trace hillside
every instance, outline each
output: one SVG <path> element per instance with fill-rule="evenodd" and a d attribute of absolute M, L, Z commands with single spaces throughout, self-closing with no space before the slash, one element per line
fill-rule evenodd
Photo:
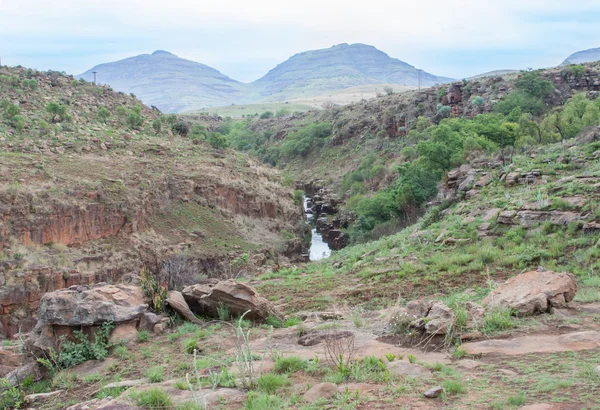
<path fill-rule="evenodd" d="M 151 54 L 144 54 L 115 62 L 102 64 L 94 67 L 77 77 L 92 82 L 94 78 L 93 71 L 97 72 L 99 84 L 107 84 L 119 91 L 136 94 L 146 105 L 153 105 L 165 112 L 179 112 L 202 107 L 226 105 L 235 102 L 252 101 L 252 94 L 247 85 L 234 80 L 205 65 L 180 58 L 166 51 L 156 51 Z"/>
<path fill-rule="evenodd" d="M 118 280 L 146 265 L 173 287 L 203 277 L 235 275 L 239 270 L 252 271 L 264 263 L 303 258 L 303 218 L 299 204 L 292 199 L 292 190 L 282 186 L 279 173 L 233 151 L 215 149 L 206 142 L 183 137 L 176 117 L 161 115 L 131 96 L 56 73 L 2 67 L 0 71 L 1 108 L 0 114 L 0 264 L 2 268 L 0 298 L 0 334 L 11 337 L 22 326 L 23 331 L 29 331 L 34 315 L 23 320 L 17 313 L 24 302 L 35 302 L 48 290 L 83 284 Z M 38 283 L 39 271 L 47 278 Z M 15 299 L 12 294 L 25 295 Z"/>
<path fill-rule="evenodd" d="M 593 62 L 600 61 L 600 47 L 591 49 L 580 51 L 573 54 L 566 58 L 561 64 L 562 66 L 574 64 L 580 64 L 589 63 Z"/>
<path fill-rule="evenodd" d="M 215 107 L 264 102 L 279 102 L 301 98 L 305 99 L 330 94 L 337 91 L 357 86 L 391 84 L 396 87 L 417 85 L 417 69 L 372 47 L 360 44 L 343 44 L 327 49 L 310 51 L 298 54 L 279 65 L 259 80 L 248 84 L 238 82 L 205 65 L 180 58 L 166 51 L 159 51 L 96 66 L 77 77 L 93 81 L 93 71 L 97 72 L 99 84 L 109 84 L 116 90 L 134 94 L 147 104 L 155 106 L 164 112 L 205 111 L 210 107 Z M 451 79 L 436 76 L 423 72 L 423 86 L 446 82 Z"/>
<path fill-rule="evenodd" d="M 312 96 L 351 87 L 369 84 L 380 84 L 387 83 L 391 84 L 418 85 L 418 73 L 416 68 L 397 59 L 392 58 L 383 52 L 372 46 L 361 44 L 340 44 L 327 49 L 309 51 L 297 54 L 280 64 L 254 83 L 258 87 L 263 98 L 270 101 L 279 101 Z M 422 85 L 428 86 L 438 83 L 445 83 L 452 80 L 448 78 L 438 77 L 423 71 L 422 76 Z"/>

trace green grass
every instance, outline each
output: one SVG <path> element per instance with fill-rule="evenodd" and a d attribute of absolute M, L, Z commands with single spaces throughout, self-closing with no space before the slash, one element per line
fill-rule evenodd
<path fill-rule="evenodd" d="M 278 358 L 276 362 L 274 370 L 278 373 L 292 373 L 304 370 L 308 367 L 308 363 L 306 360 L 299 357 L 293 356 Z"/>
<path fill-rule="evenodd" d="M 153 388 L 139 393 L 134 393 L 133 397 L 135 401 L 138 406 L 148 410 L 162 410 L 167 409 L 172 407 L 172 401 L 168 394 L 164 390 L 157 388 Z"/>
<path fill-rule="evenodd" d="M 138 343 L 144 343 L 149 341 L 151 336 L 150 332 L 147 330 L 140 330 L 137 335 L 137 339 Z"/>
<path fill-rule="evenodd" d="M 290 385 L 290 381 L 287 376 L 288 375 L 268 373 L 261 375 L 257 382 L 258 390 L 264 393 L 269 394 L 274 394 L 280 389 L 289 385 Z"/>
<path fill-rule="evenodd" d="M 202 111 L 218 115 L 224 117 L 241 118 L 248 115 L 261 114 L 268 111 L 272 111 L 274 113 L 279 110 L 284 109 L 293 112 L 304 112 L 315 108 L 313 108 L 305 104 L 289 103 L 256 103 L 258 104 L 235 105 L 208 108 Z M 184 115 L 188 114 L 193 114 L 199 111 L 185 112 Z"/>
<path fill-rule="evenodd" d="M 145 374 L 145 375 L 151 383 L 158 383 L 163 381 L 164 379 L 164 369 L 162 366 L 156 365 L 158 366 L 153 366 L 148 369 Z"/>
<path fill-rule="evenodd" d="M 482 333 L 490 335 L 506 330 L 516 327 L 512 313 L 509 309 L 496 309 L 486 312 L 484 317 L 484 321 L 482 331 Z"/>
<path fill-rule="evenodd" d="M 446 394 L 453 395 L 464 394 L 467 392 L 467 388 L 464 386 L 463 381 L 459 380 L 447 380 L 442 383 L 442 387 L 443 387 Z"/>
<path fill-rule="evenodd" d="M 277 396 L 258 392 L 251 391 L 248 393 L 247 400 L 245 406 L 245 410 L 280 410 L 286 408 L 285 404 L 282 398 Z"/>

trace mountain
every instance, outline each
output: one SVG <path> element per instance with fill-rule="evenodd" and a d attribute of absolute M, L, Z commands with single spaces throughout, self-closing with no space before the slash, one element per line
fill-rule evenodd
<path fill-rule="evenodd" d="M 218 106 L 243 101 L 249 94 L 247 85 L 232 79 L 206 65 L 181 58 L 166 51 L 159 50 L 151 54 L 144 54 L 111 63 L 101 64 L 96 66 L 77 77 L 90 81 L 94 79 L 93 71 L 97 71 L 98 83 L 108 84 L 116 90 L 134 94 L 147 104 L 156 106 L 164 112 L 178 112 L 208 106 Z"/>
<path fill-rule="evenodd" d="M 111 63 L 101 64 L 77 76 L 91 82 L 96 71 L 99 84 L 108 84 L 116 90 L 134 94 L 147 104 L 155 106 L 166 112 L 181 112 L 228 105 L 279 101 L 318 96 L 338 90 L 365 85 L 418 85 L 418 70 L 409 64 L 393 58 L 372 46 L 361 44 L 340 44 L 327 49 L 308 51 L 293 56 L 270 71 L 263 77 L 252 83 L 241 83 L 206 65 L 181 58 L 169 52 L 160 50 L 150 54 L 144 54 Z M 424 86 L 453 81 L 449 79 L 422 72 L 422 82 Z"/>
<path fill-rule="evenodd" d="M 330 48 L 303 52 L 295 55 L 279 65 L 254 83 L 259 89 L 261 96 L 267 100 L 283 100 L 317 95 L 336 90 L 367 84 L 393 84 L 418 85 L 418 69 L 402 61 L 390 57 L 385 53 L 372 46 L 363 44 L 340 44 Z M 422 83 L 426 86 L 452 81 L 452 79 L 433 75 L 422 71 Z"/>
<path fill-rule="evenodd" d="M 594 48 L 577 52 L 569 56 L 561 65 L 563 66 L 573 64 L 579 64 L 591 62 L 600 61 L 600 48 Z"/>

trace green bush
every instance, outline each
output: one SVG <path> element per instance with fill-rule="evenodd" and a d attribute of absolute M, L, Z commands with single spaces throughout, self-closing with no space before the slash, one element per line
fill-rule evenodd
<path fill-rule="evenodd" d="M 143 125 L 143 119 L 140 114 L 132 110 L 133 111 L 129 113 L 127 117 L 127 124 L 130 128 L 134 129 L 138 129 L 139 128 Z"/>
<path fill-rule="evenodd" d="M 272 111 L 265 111 L 260 115 L 260 119 L 268 119 L 273 118 L 274 115 Z"/>
<path fill-rule="evenodd" d="M 221 134 L 217 132 L 211 132 L 209 135 L 208 140 L 210 144 L 213 148 L 220 149 L 224 149 L 228 147 L 228 143 L 226 138 Z"/>
<path fill-rule="evenodd" d="M 110 111 L 105 107 L 104 106 L 100 106 L 98 109 L 97 116 L 100 121 L 104 123 L 106 123 L 106 122 L 111 115 Z"/>
<path fill-rule="evenodd" d="M 190 133 L 190 128 L 189 124 L 183 121 L 178 121 L 172 125 L 172 131 L 181 136 L 186 136 Z"/>
<path fill-rule="evenodd" d="M 49 119 L 51 123 L 64 122 L 67 117 L 67 107 L 57 102 L 54 101 L 47 104 L 45 110 L 49 115 Z"/>
<path fill-rule="evenodd" d="M 20 115 L 21 109 L 20 111 L 20 107 L 14 104 L 7 104 L 4 110 L 5 117 L 10 121 L 12 121 L 15 116 Z"/>
<path fill-rule="evenodd" d="M 19 409 L 23 403 L 23 399 L 20 391 L 18 388 L 11 386 L 7 379 L 3 378 L 0 378 L 0 409 Z"/>
<path fill-rule="evenodd" d="M 161 122 L 160 118 L 157 118 L 152 122 L 152 126 L 154 130 L 157 134 L 161 132 L 162 126 L 162 120 Z"/>

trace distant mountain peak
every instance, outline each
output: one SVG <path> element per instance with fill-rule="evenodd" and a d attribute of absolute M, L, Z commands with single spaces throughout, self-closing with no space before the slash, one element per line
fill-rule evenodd
<path fill-rule="evenodd" d="M 580 64 L 593 62 L 600 61 L 600 48 L 593 48 L 587 50 L 579 51 L 573 54 L 566 59 L 561 65 L 563 66 L 573 64 Z"/>
<path fill-rule="evenodd" d="M 174 54 L 164 50 L 157 50 L 152 53 L 153 56 L 169 56 L 178 57 L 174 55 Z"/>

